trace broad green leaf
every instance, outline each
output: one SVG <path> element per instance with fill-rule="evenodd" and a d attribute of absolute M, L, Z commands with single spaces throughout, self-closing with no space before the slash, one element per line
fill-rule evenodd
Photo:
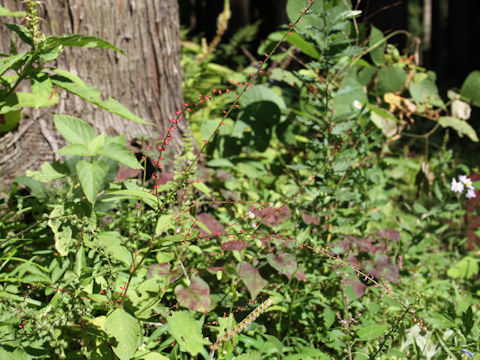
<path fill-rule="evenodd" d="M 353 106 L 354 101 L 358 101 L 363 104 L 368 102 L 367 95 L 364 87 L 353 78 L 347 78 L 344 82 L 342 86 L 335 94 L 333 99 L 335 108 L 335 115 L 338 116 L 342 114 L 351 114 L 354 109 Z"/>
<path fill-rule="evenodd" d="M 397 123 L 399 122 L 392 114 L 385 110 L 369 105 L 366 106 L 371 110 L 370 118 L 373 123 L 379 128 L 386 137 L 390 137 L 396 134 L 397 130 Z"/>
<path fill-rule="evenodd" d="M 376 89 L 377 93 L 382 95 L 386 93 L 399 91 L 402 90 L 405 85 L 407 78 L 407 74 L 403 68 L 393 65 L 389 65 L 380 69 L 378 76 L 378 81 Z"/>
<path fill-rule="evenodd" d="M 75 144 L 70 144 L 56 151 L 57 152 L 62 155 L 67 156 L 90 156 L 91 154 L 89 150 L 87 145 L 82 144 L 78 143 L 73 143 Z"/>
<path fill-rule="evenodd" d="M 114 353 L 122 360 L 130 360 L 137 350 L 138 343 L 141 336 L 140 326 L 138 320 L 128 313 L 122 308 L 117 308 L 106 318 L 105 325 L 105 330 L 117 339 L 117 346 L 113 347 Z"/>
<path fill-rule="evenodd" d="M 59 75 L 53 75 L 52 78 L 53 83 L 59 87 L 105 110 L 131 121 L 139 123 L 153 125 L 152 124 L 143 120 L 134 114 L 124 106 L 112 98 L 105 101 L 101 99 L 100 92 L 95 88 L 87 85 L 77 76 L 66 71 L 58 69 L 53 70 Z"/>
<path fill-rule="evenodd" d="M 89 156 L 97 156 L 104 145 L 105 143 L 105 136 L 102 134 L 100 134 L 88 143 Z"/>
<path fill-rule="evenodd" d="M 72 230 L 70 226 L 64 226 L 63 225 L 62 230 L 57 231 L 54 236 L 55 243 L 55 247 L 58 252 L 61 256 L 67 256 L 71 247 L 72 239 Z"/>
<path fill-rule="evenodd" d="M 155 195 L 154 195 L 149 192 L 142 190 L 128 189 L 130 190 L 123 190 L 113 191 L 109 192 L 109 194 L 118 195 L 122 195 L 126 197 L 129 197 L 141 200 L 142 201 L 154 209 L 156 209 L 158 205 L 158 201 Z"/>
<path fill-rule="evenodd" d="M 66 140 L 73 144 L 83 144 L 87 146 L 95 137 L 95 131 L 89 124 L 82 120 L 78 118 L 68 115 L 58 114 L 54 114 L 54 123 L 56 128 L 62 135 Z"/>
<path fill-rule="evenodd" d="M 33 42 L 31 37 L 31 33 L 29 29 L 27 27 L 19 25 L 13 24 L 2 23 L 3 25 L 13 32 L 23 41 L 27 44 L 31 46 L 33 46 Z"/>
<path fill-rule="evenodd" d="M 478 137 L 476 132 L 467 121 L 463 120 L 453 117 L 439 117 L 439 124 L 443 127 L 450 127 L 457 131 L 460 135 L 467 135 L 472 141 L 477 142 L 479 141 Z"/>
<path fill-rule="evenodd" d="M 272 90 L 269 88 L 260 85 L 256 85 L 248 88 L 250 89 L 246 92 L 245 92 L 239 100 L 240 106 L 245 107 L 253 103 L 263 101 L 273 102 L 277 105 L 279 109 L 285 109 L 286 105 L 284 99 Z"/>
<path fill-rule="evenodd" d="M 77 173 L 84 193 L 89 202 L 93 204 L 96 202 L 96 198 L 101 189 L 109 169 L 109 165 L 105 161 L 101 160 L 90 163 L 82 160 L 77 163 L 76 168 Z"/>
<path fill-rule="evenodd" d="M 57 162 L 52 164 L 48 163 L 43 164 L 40 171 L 33 171 L 27 170 L 26 175 L 38 181 L 45 182 L 50 182 L 54 180 L 62 178 L 68 175 L 68 167 L 63 164 Z"/>
<path fill-rule="evenodd" d="M 22 17 L 26 15 L 26 12 L 24 11 L 11 11 L 7 9 L 0 5 L 0 16 L 18 17 Z"/>
<path fill-rule="evenodd" d="M 447 275 L 450 277 L 455 279 L 456 278 L 470 279 L 474 276 L 478 274 L 479 268 L 478 262 L 475 258 L 471 257 L 465 257 L 447 270 Z"/>
<path fill-rule="evenodd" d="M 168 324 L 170 333 L 178 343 L 181 351 L 190 353 L 194 357 L 203 350 L 205 345 L 211 344 L 207 339 L 202 337 L 201 327 L 188 311 L 178 311 L 172 313 L 172 315 L 167 317 Z"/>
<path fill-rule="evenodd" d="M 0 116 L 0 133 L 3 133 L 8 132 L 16 128 L 20 121 L 22 117 L 22 110 L 14 110 L 6 113 L 5 114 L 1 113 Z"/>
<path fill-rule="evenodd" d="M 122 53 L 123 55 L 127 55 L 122 50 L 116 47 L 112 44 L 105 40 L 92 36 L 77 34 L 67 34 L 59 36 L 48 36 L 46 40 L 46 45 L 47 47 L 60 45 L 65 46 L 79 47 L 92 48 L 97 48 L 110 49 Z"/>
<path fill-rule="evenodd" d="M 239 274 L 241 279 L 247 287 L 248 290 L 252 299 L 255 299 L 262 289 L 267 285 L 267 281 L 261 277 L 259 271 L 255 267 L 248 263 L 242 262 L 239 269 Z"/>
<path fill-rule="evenodd" d="M 210 298 L 210 289 L 208 285 L 204 280 L 199 277 L 192 277 L 190 283 L 188 287 L 180 284 L 176 286 L 175 290 L 175 294 L 180 304 L 188 309 L 206 313 L 210 310 L 211 299 Z"/>
<path fill-rule="evenodd" d="M 387 325 L 370 325 L 360 328 L 357 333 L 358 339 L 358 340 L 363 341 L 368 341 L 376 339 L 384 334 L 388 328 Z"/>
<path fill-rule="evenodd" d="M 2 75 L 8 70 L 17 62 L 22 60 L 26 58 L 28 54 L 26 53 L 22 53 L 24 54 L 19 54 L 6 57 L 0 58 L 0 76 Z"/>
<path fill-rule="evenodd" d="M 369 44 L 369 48 L 374 48 L 370 52 L 371 59 L 375 65 L 379 66 L 385 63 L 384 53 L 385 43 L 386 45 L 385 39 L 381 31 L 371 24 L 371 28 Z"/>
<path fill-rule="evenodd" d="M 306 41 L 302 36 L 295 32 L 293 32 L 287 36 L 286 40 L 305 54 L 313 58 L 314 59 L 318 60 L 321 58 L 320 54 L 313 44 L 311 43 L 313 42 Z"/>
<path fill-rule="evenodd" d="M 136 158 L 126 146 L 114 142 L 110 142 L 106 141 L 108 142 L 100 149 L 99 154 L 106 157 L 116 160 L 122 163 L 126 166 L 135 169 L 143 169 L 143 167 Z"/>
<path fill-rule="evenodd" d="M 129 268 L 132 264 L 133 259 L 131 253 L 122 243 L 123 238 L 119 233 L 110 231 L 108 232 L 103 232 L 98 235 L 98 239 L 101 245 L 103 245 L 107 251 L 111 253 L 113 258 L 123 263 Z"/>
<path fill-rule="evenodd" d="M 461 89 L 461 96 L 474 105 L 480 107 L 480 71 L 472 71 L 464 82 Z"/>

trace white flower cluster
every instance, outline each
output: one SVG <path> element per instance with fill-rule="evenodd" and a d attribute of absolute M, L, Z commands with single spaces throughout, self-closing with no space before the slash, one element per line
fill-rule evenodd
<path fill-rule="evenodd" d="M 462 175 L 458 177 L 458 181 L 454 178 L 452 179 L 451 190 L 458 193 L 463 193 L 464 190 L 467 189 L 466 197 L 470 199 L 475 198 L 476 196 L 475 190 L 473 186 L 472 180 L 465 175 Z"/>

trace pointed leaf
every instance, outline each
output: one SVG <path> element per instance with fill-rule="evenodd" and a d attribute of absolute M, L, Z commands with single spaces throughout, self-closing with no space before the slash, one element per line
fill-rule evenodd
<path fill-rule="evenodd" d="M 258 270 L 253 266 L 243 261 L 240 265 L 240 270 L 239 274 L 241 279 L 245 284 L 247 288 L 250 293 L 252 299 L 255 299 L 260 291 L 267 285 L 267 281 L 262 278 Z"/>
<path fill-rule="evenodd" d="M 144 190 L 141 190 L 130 189 L 126 190 L 121 190 L 108 192 L 109 194 L 125 196 L 125 197 L 129 197 L 141 200 L 142 201 L 146 204 L 154 209 L 158 208 L 158 201 L 155 195 L 151 194 L 151 193 Z"/>
<path fill-rule="evenodd" d="M 89 124 L 82 120 L 78 118 L 68 115 L 58 114 L 54 114 L 54 123 L 56 128 L 62 135 L 66 140 L 73 144 L 81 144 L 88 145 L 95 137 L 95 131 Z"/>
<path fill-rule="evenodd" d="M 204 280 L 199 277 L 194 277 L 191 279 L 191 283 L 189 287 L 186 287 L 182 285 L 178 285 L 175 289 L 175 293 L 180 304 L 185 307 L 189 309 L 205 313 L 208 313 L 210 306 L 211 301 L 210 296 L 210 290 L 208 284 Z"/>
<path fill-rule="evenodd" d="M 103 232 L 98 235 L 98 239 L 100 244 L 111 254 L 113 258 L 121 262 L 127 266 L 127 268 L 131 266 L 133 261 L 132 254 L 126 247 L 122 245 L 122 238 L 120 234 L 112 231 Z"/>
<path fill-rule="evenodd" d="M 370 55 L 374 64 L 378 66 L 385 63 L 384 53 L 385 43 L 386 43 L 383 35 L 381 31 L 372 25 L 371 24 L 371 28 L 369 44 L 369 48 L 374 48 L 370 51 Z"/>
<path fill-rule="evenodd" d="M 280 273 L 286 275 L 289 280 L 297 268 L 297 261 L 294 255 L 280 251 L 279 251 L 277 256 L 271 253 L 267 254 L 267 260 L 270 265 L 276 270 Z"/>
<path fill-rule="evenodd" d="M 90 156 L 90 152 L 87 146 L 83 144 L 75 143 L 74 144 L 70 144 L 60 149 L 55 151 L 56 152 L 62 155 L 67 156 Z"/>
<path fill-rule="evenodd" d="M 108 41 L 92 36 L 77 34 L 67 34 L 59 36 L 48 36 L 46 42 L 47 47 L 60 45 L 65 46 L 95 48 L 111 49 L 126 55 L 122 50 L 116 47 Z"/>
<path fill-rule="evenodd" d="M 105 322 L 105 330 L 110 334 L 114 336 L 117 342 L 117 346 L 113 347 L 114 353 L 122 360 L 130 360 L 136 351 L 140 337 L 140 329 L 139 322 L 122 308 L 116 308 L 107 318 Z"/>
<path fill-rule="evenodd" d="M 2 75 L 8 70 L 17 62 L 27 57 L 27 53 L 22 53 L 24 54 L 19 54 L 1 58 L 0 61 L 0 76 Z"/>
<path fill-rule="evenodd" d="M 180 346 L 181 351 L 190 353 L 194 357 L 203 350 L 205 345 L 211 344 L 208 340 L 202 337 L 201 329 L 199 325 L 192 316 L 191 314 L 186 311 L 175 312 L 166 318 L 169 326 L 169 331 Z"/>
<path fill-rule="evenodd" d="M 479 141 L 476 131 L 472 127 L 467 121 L 458 119 L 459 118 L 445 116 L 439 118 L 439 122 L 442 127 L 451 127 L 455 130 L 461 135 L 464 134 L 468 136 L 472 141 L 477 142 Z"/>
<path fill-rule="evenodd" d="M 105 136 L 102 134 L 101 134 L 89 142 L 88 146 L 89 156 L 97 156 L 104 145 L 105 143 Z"/>
<path fill-rule="evenodd" d="M 26 12 L 24 11 L 10 11 L 2 6 L 0 6 L 0 16 L 5 16 L 18 17 L 22 17 L 26 15 Z"/>
<path fill-rule="evenodd" d="M 59 87 L 64 89 L 69 92 L 76 95 L 85 100 L 105 110 L 131 121 L 139 123 L 153 125 L 150 123 L 145 121 L 134 114 L 124 106 L 112 98 L 105 101 L 101 99 L 100 92 L 95 88 L 87 85 L 77 76 L 66 71 L 58 69 L 53 70 L 59 75 L 52 76 L 53 83 Z"/>
<path fill-rule="evenodd" d="M 358 340 L 363 341 L 369 341 L 377 338 L 381 336 L 385 333 L 387 329 L 387 325 L 377 325 L 373 324 L 368 326 L 362 327 L 359 331 L 358 329 L 357 337 L 358 335 Z"/>
<path fill-rule="evenodd" d="M 143 167 L 136 158 L 131 152 L 125 145 L 121 145 L 117 143 L 108 143 L 100 150 L 99 154 L 106 157 L 116 160 L 120 162 L 126 166 L 135 169 L 143 169 Z"/>
<path fill-rule="evenodd" d="M 480 71 L 472 71 L 464 82 L 461 89 L 461 96 L 463 97 L 474 105 L 480 107 Z"/>
<path fill-rule="evenodd" d="M 100 191 L 106 177 L 108 173 L 109 167 L 108 163 L 102 160 L 91 163 L 82 160 L 77 163 L 76 168 L 82 189 L 86 197 L 90 203 L 94 204 L 96 200 L 97 195 Z"/>

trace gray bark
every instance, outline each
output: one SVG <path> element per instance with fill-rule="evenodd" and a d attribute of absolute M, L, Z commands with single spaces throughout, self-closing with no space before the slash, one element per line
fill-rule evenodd
<path fill-rule="evenodd" d="M 104 98 L 113 97 L 143 119 L 157 125 L 155 127 L 138 124 L 113 115 L 61 90 L 60 104 L 53 108 L 29 110 L 16 131 L 5 134 L 0 140 L 0 188 L 8 186 L 15 175 L 21 175 L 27 170 L 38 169 L 43 162 L 55 160 L 53 151 L 65 145 L 53 127 L 52 113 L 61 113 L 76 116 L 90 123 L 97 131 L 110 135 L 126 134 L 128 140 L 138 134 L 151 136 L 154 131 L 163 132 L 169 125 L 168 119 L 174 117 L 174 112 L 182 107 L 183 100 L 181 85 L 182 75 L 180 57 L 178 7 L 177 0 L 46 0 L 39 14 L 45 21 L 43 28 L 47 34 L 63 34 L 72 33 L 93 35 L 109 41 L 126 52 L 127 57 L 110 50 L 75 48 L 67 48 L 57 61 L 57 67 L 79 75 L 86 83 L 99 89 Z M 12 32 L 0 27 L 0 52 L 8 52 Z M 22 9 L 21 1 L 15 0 L 0 0 L 0 5 L 12 10 Z M 177 153 L 181 144 L 181 136 L 177 131 L 170 145 Z"/>

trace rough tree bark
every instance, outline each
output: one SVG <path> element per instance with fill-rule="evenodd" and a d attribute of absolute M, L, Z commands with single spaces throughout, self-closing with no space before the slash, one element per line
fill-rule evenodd
<path fill-rule="evenodd" d="M 57 107 L 29 111 L 21 122 L 18 129 L 0 138 L 0 190 L 10 184 L 13 177 L 31 169 L 38 169 L 43 162 L 55 160 L 53 151 L 64 145 L 53 126 L 52 113 L 64 113 L 79 117 L 94 126 L 97 131 L 112 135 L 126 134 L 128 140 L 137 134 L 150 135 L 155 131 L 162 132 L 169 124 L 168 120 L 183 104 L 181 85 L 182 77 L 180 57 L 178 7 L 177 0 L 45 0 L 39 15 L 46 20 L 44 27 L 47 33 L 59 34 L 70 33 L 86 34 L 103 38 L 125 51 L 125 56 L 110 50 L 74 48 L 67 48 L 57 61 L 57 67 L 79 75 L 87 84 L 97 87 L 105 98 L 113 97 L 143 119 L 156 124 L 156 127 L 142 125 L 128 121 L 97 108 L 72 95 L 63 94 Z M 12 35 L 4 27 L 0 27 L 0 51 L 7 52 Z M 0 0 L 0 5 L 12 10 L 23 8 L 19 0 Z M 170 144 L 178 152 L 182 137 L 176 132 L 176 142 Z"/>

